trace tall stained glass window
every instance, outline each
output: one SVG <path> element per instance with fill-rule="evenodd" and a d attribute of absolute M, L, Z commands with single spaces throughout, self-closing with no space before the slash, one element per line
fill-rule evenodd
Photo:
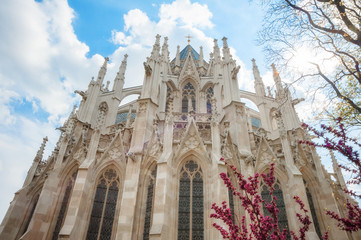
<path fill-rule="evenodd" d="M 318 220 L 317 216 L 313 202 L 312 196 L 308 188 L 306 188 L 306 193 L 308 201 L 310 208 L 311 213 L 313 222 L 315 227 L 316 232 L 320 239 L 322 239 L 322 234 L 320 229 Z"/>
<path fill-rule="evenodd" d="M 212 106 L 211 101 L 214 95 L 213 88 L 211 87 L 210 86 L 207 90 L 206 96 L 207 102 L 206 101 L 207 107 L 207 113 L 212 113 Z"/>
<path fill-rule="evenodd" d="M 288 221 L 287 217 L 286 208 L 283 196 L 283 194 L 279 181 L 277 180 L 274 186 L 275 189 L 273 194 L 277 199 L 276 204 L 279 210 L 278 218 L 278 222 L 280 230 L 287 229 L 288 234 L 287 235 L 287 239 L 291 239 L 288 226 Z M 271 201 L 271 197 L 269 193 L 268 187 L 264 184 L 261 189 L 262 189 L 261 195 L 265 202 L 269 202 Z M 270 216 L 271 214 L 266 210 L 265 205 L 263 202 L 263 208 L 265 217 L 266 216 Z"/>
<path fill-rule="evenodd" d="M 178 240 L 197 240 L 204 239 L 204 226 L 203 213 L 204 209 L 203 202 L 203 183 L 202 172 L 200 167 L 195 161 L 191 160 L 184 164 L 180 172 L 179 196 L 178 219 Z"/>
<path fill-rule="evenodd" d="M 190 83 L 188 82 L 184 87 L 182 93 L 182 112 L 185 113 L 191 111 L 189 104 L 191 104 L 192 107 L 195 112 L 196 108 L 196 105 L 195 96 L 196 98 L 194 86 Z"/>
<path fill-rule="evenodd" d="M 154 193 L 155 187 L 156 175 L 157 167 L 155 166 L 149 177 L 150 178 L 147 189 L 147 194 L 146 203 L 144 228 L 143 235 L 143 240 L 148 240 L 149 238 L 150 229 L 151 225 L 151 220 L 153 208 Z"/>
<path fill-rule="evenodd" d="M 232 191 L 228 189 L 229 202 L 229 206 L 231 211 L 233 222 L 234 223 L 235 223 L 236 215 L 235 217 L 234 202 L 233 193 Z M 228 172 L 227 174 L 228 178 L 232 179 L 231 178 L 229 174 Z M 236 186 L 235 184 L 234 186 Z"/>
<path fill-rule="evenodd" d="M 67 208 L 68 208 L 70 198 L 75 181 L 77 175 L 77 171 L 75 172 L 74 172 L 70 178 L 71 179 L 68 179 L 64 195 L 62 200 L 60 209 L 55 227 L 52 238 L 53 240 L 57 240 L 58 238 L 59 233 L 63 224 Z"/>
<path fill-rule="evenodd" d="M 117 200 L 119 189 L 119 177 L 117 173 L 114 169 L 107 169 L 99 178 L 97 182 L 97 187 L 93 203 L 89 226 L 87 232 L 86 240 L 110 240 L 111 238 L 114 218 Z"/>

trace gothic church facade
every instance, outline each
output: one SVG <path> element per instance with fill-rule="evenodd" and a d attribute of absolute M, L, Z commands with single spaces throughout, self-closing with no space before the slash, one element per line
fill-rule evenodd
<path fill-rule="evenodd" d="M 291 197 L 298 195 L 309 210 L 313 223 L 307 235 L 307 239 L 320 239 L 320 234 L 329 228 L 331 239 L 357 239 L 339 230 L 325 213 L 324 208 L 341 213 L 345 197 L 341 189 L 346 185 L 334 158 L 334 171 L 333 178 L 323 167 L 314 148 L 298 144 L 299 140 L 309 139 L 307 132 L 302 128 L 294 106 L 300 100 L 292 99 L 287 86 L 282 83 L 276 68 L 272 65 L 276 91 L 275 96 L 266 91 L 254 59 L 253 66 L 255 93 L 239 90 L 237 75 L 240 68 L 232 58 L 226 38 L 223 38 L 223 49 L 219 48 L 216 40 L 208 62 L 204 59 L 202 46 L 198 52 L 189 44 L 181 52 L 179 46 L 174 60 L 170 60 L 166 37 L 162 45 L 158 34 L 151 53 L 144 63 L 144 81 L 141 87 L 123 88 L 128 55 L 125 55 L 114 81 L 112 91 L 103 85 L 108 59 L 103 64 L 96 79 L 92 79 L 86 91 L 75 91 L 83 97 L 78 109 L 74 108 L 63 127 L 59 128 L 61 135 L 52 154 L 47 160 L 42 160 L 46 137 L 36 156 L 21 189 L 17 192 L 0 227 L 0 239 L 46 240 L 67 239 L 79 240 L 118 239 L 128 240 L 143 239 L 210 239 L 221 239 L 220 233 L 211 226 L 214 220 L 210 218 L 212 203 L 229 202 L 237 222 L 245 213 L 238 200 L 230 194 L 219 177 L 220 173 L 227 172 L 234 181 L 234 176 L 220 159 L 224 158 L 247 175 L 267 172 L 271 162 L 276 161 L 276 195 L 279 199 L 280 225 L 297 232 L 299 225 L 296 216 L 298 207 Z M 122 100 L 132 94 L 139 94 L 138 100 L 119 106 Z M 246 107 L 241 98 L 247 99 L 257 104 L 258 112 Z M 267 190 L 261 187 L 261 194 L 267 199 Z"/>

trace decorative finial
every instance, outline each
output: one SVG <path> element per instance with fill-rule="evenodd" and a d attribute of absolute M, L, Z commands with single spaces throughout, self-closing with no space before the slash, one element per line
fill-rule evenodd
<path fill-rule="evenodd" d="M 157 34 L 156 37 L 156 43 L 154 44 L 159 45 L 160 43 L 160 41 L 161 35 Z"/>
<path fill-rule="evenodd" d="M 227 38 L 225 37 L 222 38 L 223 43 L 223 47 L 226 48 L 228 48 Z"/>
<path fill-rule="evenodd" d="M 188 44 L 189 46 L 190 44 L 190 38 L 191 38 L 193 37 L 188 34 L 189 35 L 184 37 L 189 39 L 187 40 Z"/>

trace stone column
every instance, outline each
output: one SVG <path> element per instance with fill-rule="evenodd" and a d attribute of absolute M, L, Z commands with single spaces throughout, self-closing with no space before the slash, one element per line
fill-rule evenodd
<path fill-rule="evenodd" d="M 133 158 L 128 158 L 128 162 L 126 167 L 124 184 L 123 189 L 121 204 L 119 217 L 118 221 L 114 220 L 118 225 L 117 230 L 116 239 L 132 239 L 132 233 L 134 222 L 136 199 L 137 193 L 139 188 L 140 168 L 141 163 L 142 155 L 138 154 L 131 157 Z"/>

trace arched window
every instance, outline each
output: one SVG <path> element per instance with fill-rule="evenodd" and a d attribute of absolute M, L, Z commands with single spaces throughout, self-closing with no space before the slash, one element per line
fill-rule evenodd
<path fill-rule="evenodd" d="M 275 189 L 273 193 L 274 195 L 277 199 L 276 203 L 278 210 L 279 208 L 278 219 L 278 224 L 281 232 L 283 229 L 287 229 L 288 234 L 287 235 L 287 239 L 291 239 L 288 226 L 288 221 L 287 217 L 286 208 L 283 196 L 283 194 L 279 181 L 277 180 L 274 186 Z M 262 189 L 261 195 L 265 202 L 269 202 L 271 201 L 271 197 L 269 193 L 268 187 L 264 184 L 261 189 Z M 263 203 L 263 208 L 265 217 L 266 216 L 271 216 L 271 214 L 267 211 L 265 207 L 265 203 Z"/>
<path fill-rule="evenodd" d="M 59 233 L 63 224 L 66 212 L 69 202 L 72 191 L 75 181 L 77 175 L 77 171 L 75 172 L 74 172 L 70 178 L 71 179 L 68 179 L 64 195 L 62 200 L 60 209 L 55 227 L 52 238 L 53 240 L 57 240 L 58 238 Z"/>
<path fill-rule="evenodd" d="M 150 231 L 152 215 L 153 207 L 154 196 L 155 188 L 156 177 L 157 167 L 155 166 L 149 177 L 150 178 L 147 189 L 147 194 L 146 203 L 144 228 L 143 235 L 143 240 L 148 240 Z"/>
<path fill-rule="evenodd" d="M 214 95 L 213 88 L 211 87 L 210 86 L 207 90 L 206 95 L 207 103 L 206 101 L 207 109 L 207 113 L 212 113 L 212 105 L 211 101 Z"/>
<path fill-rule="evenodd" d="M 184 86 L 182 94 L 182 112 L 188 112 L 192 110 L 196 111 L 196 102 L 195 100 L 196 98 L 194 86 L 190 83 L 189 82 Z"/>
<path fill-rule="evenodd" d="M 114 169 L 107 169 L 99 178 L 97 182 L 97 187 L 94 199 L 93 204 L 89 226 L 87 232 L 87 240 L 100 240 L 98 239 L 106 240 L 111 239 L 114 218 L 117 200 L 119 188 L 119 177 L 117 173 Z"/>
<path fill-rule="evenodd" d="M 313 202 L 312 196 L 308 188 L 306 186 L 306 193 L 308 201 L 310 208 L 311 213 L 313 222 L 315 227 L 316 232 L 320 239 L 322 239 L 321 229 L 320 231 L 320 229 L 318 220 L 315 209 Z"/>
<path fill-rule="evenodd" d="M 203 185 L 202 172 L 200 167 L 197 163 L 191 160 L 184 164 L 180 172 L 179 196 L 178 219 L 178 240 L 204 239 L 203 208 Z"/>

